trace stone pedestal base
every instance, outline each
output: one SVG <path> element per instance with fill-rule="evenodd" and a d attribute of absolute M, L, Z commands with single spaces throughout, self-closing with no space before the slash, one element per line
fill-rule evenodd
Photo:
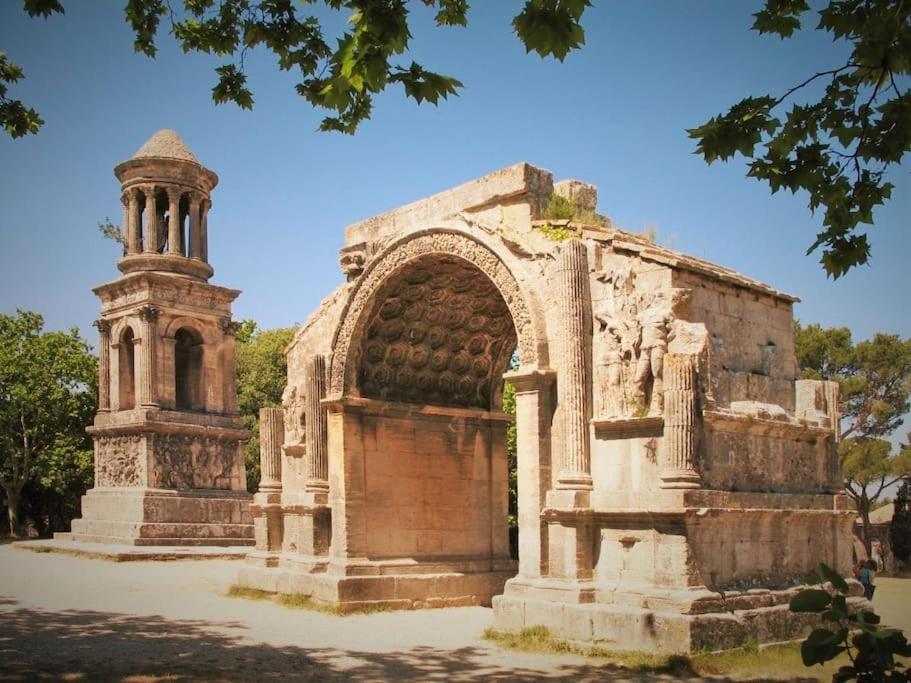
<path fill-rule="evenodd" d="M 72 521 L 72 541 L 141 546 L 252 546 L 254 542 L 253 520 L 249 508 L 251 495 L 245 492 L 217 490 L 191 490 L 179 491 L 158 489 L 121 488 L 99 489 L 90 490 L 82 499 L 82 517 Z"/>
<path fill-rule="evenodd" d="M 718 651 L 740 647 L 749 639 L 761 644 L 795 640 L 806 636 L 819 621 L 818 615 L 791 613 L 788 606 L 789 601 L 801 588 L 778 590 L 753 589 L 740 593 L 718 593 L 702 589 L 672 591 L 633 587 L 613 595 L 614 602 L 599 602 L 612 597 L 605 591 L 566 590 L 571 586 L 548 579 L 526 580 L 516 578 L 507 583 L 505 594 L 493 598 L 494 628 L 513 631 L 533 626 L 545 626 L 558 638 L 601 646 L 608 649 L 684 653 L 700 650 Z M 852 587 L 849 604 L 866 604 L 863 598 L 857 596 L 860 590 L 859 584 Z"/>
<path fill-rule="evenodd" d="M 342 612 L 375 608 L 398 609 L 411 609 L 479 605 L 489 606 L 494 596 L 502 592 L 505 582 L 516 573 L 515 563 L 509 560 L 482 563 L 454 562 L 417 563 L 413 561 L 348 564 L 344 566 L 333 565 L 327 557 L 282 557 L 277 567 L 269 566 L 274 559 L 265 553 L 250 554 L 238 577 L 238 585 L 276 593 L 309 595 L 315 602 L 334 606 Z"/>

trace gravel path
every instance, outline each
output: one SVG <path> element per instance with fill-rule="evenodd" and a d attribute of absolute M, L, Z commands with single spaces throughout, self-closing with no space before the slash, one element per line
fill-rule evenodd
<path fill-rule="evenodd" d="M 283 607 L 270 602 L 235 599 L 224 596 L 241 563 L 229 560 L 115 563 L 60 555 L 29 552 L 0 545 L 0 680 L 170 680 L 268 681 L 272 679 L 369 681 L 390 680 L 502 681 L 563 680 L 631 680 L 630 676 L 578 657 L 516 654 L 499 650 L 478 637 L 492 621 L 488 608 L 455 608 L 341 617 Z"/>

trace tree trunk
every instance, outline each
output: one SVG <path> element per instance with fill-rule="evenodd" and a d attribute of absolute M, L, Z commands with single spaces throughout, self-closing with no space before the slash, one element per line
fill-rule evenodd
<path fill-rule="evenodd" d="M 869 516 L 871 503 L 864 492 L 859 502 L 859 510 L 862 522 L 862 540 L 868 559 L 872 559 L 872 540 L 870 537 L 870 525 Z"/>
<path fill-rule="evenodd" d="M 7 505 L 8 519 L 10 534 L 13 538 L 18 538 L 19 522 L 19 507 L 21 495 L 21 491 L 8 488 L 4 488 L 7 501 Z"/>

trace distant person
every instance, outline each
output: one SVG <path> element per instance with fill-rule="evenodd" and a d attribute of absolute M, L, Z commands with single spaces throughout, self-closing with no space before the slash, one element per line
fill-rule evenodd
<path fill-rule="evenodd" d="M 858 580 L 862 585 L 864 589 L 864 595 L 867 600 L 872 600 L 875 589 L 874 581 L 874 572 L 876 568 L 876 565 L 871 559 L 861 563 L 861 568 L 858 574 Z"/>

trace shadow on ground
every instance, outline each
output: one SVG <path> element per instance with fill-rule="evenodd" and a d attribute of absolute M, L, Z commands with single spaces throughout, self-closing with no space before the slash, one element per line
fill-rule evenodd
<path fill-rule="evenodd" d="M 218 632 L 217 628 L 245 628 L 241 623 L 167 619 L 155 616 L 138 617 L 96 611 L 68 611 L 50 612 L 15 607 L 17 601 L 0 597 L 4 608 L 0 613 L 0 681 L 65 680 L 129 680 L 208 681 L 316 680 L 375 681 L 389 680 L 506 681 L 631 679 L 631 672 L 592 665 L 549 667 L 548 674 L 489 660 L 489 652 L 473 646 L 449 651 L 420 647 L 393 653 L 374 653 L 356 649 L 315 649 L 251 644 L 248 640 Z"/>

